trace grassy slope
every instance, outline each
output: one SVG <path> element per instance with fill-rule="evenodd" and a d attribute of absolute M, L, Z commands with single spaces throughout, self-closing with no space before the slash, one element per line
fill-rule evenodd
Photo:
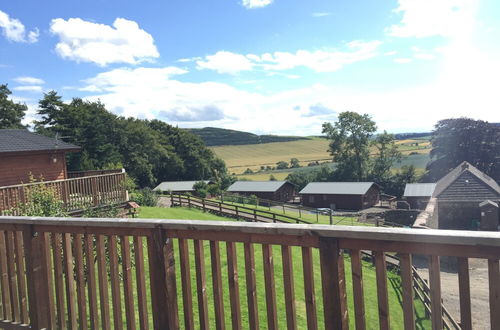
<path fill-rule="evenodd" d="M 365 296 L 366 320 L 369 329 L 378 328 L 377 298 L 375 272 L 372 265 L 367 262 L 363 262 L 363 276 Z M 297 247 L 292 248 L 294 272 L 295 292 L 298 327 L 300 329 L 306 328 L 305 300 L 303 296 L 304 284 L 302 270 L 301 250 Z M 403 317 L 401 305 L 400 276 L 388 271 L 388 280 L 391 327 L 397 329 L 403 329 Z M 286 323 L 285 312 L 285 302 L 282 277 L 282 268 L 281 251 L 277 245 L 273 249 L 273 255 L 275 270 L 277 307 L 280 327 L 284 327 Z M 141 207 L 141 217 L 189 219 L 193 219 L 193 214 L 197 216 L 196 219 L 204 219 L 199 211 L 181 208 L 157 208 Z M 262 254 L 259 245 L 255 244 L 255 269 L 258 283 L 257 294 L 260 324 L 262 328 L 266 328 L 266 314 Z M 244 328 L 248 328 L 248 318 L 245 282 L 244 256 L 243 245 L 237 242 L 237 252 L 239 285 L 242 321 Z M 204 241 L 207 291 L 209 310 L 210 326 L 215 327 L 211 266 L 209 241 Z M 231 321 L 229 298 L 228 292 L 227 263 L 225 244 L 221 243 L 220 247 L 225 314 L 225 322 L 228 326 Z M 316 298 L 317 302 L 317 314 L 320 326 L 323 320 L 321 281 L 318 250 L 314 249 L 313 254 Z M 354 314 L 350 260 L 346 256 L 345 261 L 346 280 L 348 301 L 350 328 L 354 328 Z M 190 242 L 191 280 L 195 328 L 199 328 L 198 319 L 196 279 L 193 249 Z M 424 318 L 423 305 L 415 299 L 416 317 L 419 329 L 430 329 L 430 321 Z M 180 324 L 183 328 L 183 311 L 182 300 L 179 294 L 179 308 Z M 180 270 L 176 266 L 177 278 L 177 292 L 181 293 Z M 174 240 L 175 258 L 179 260 L 177 240 Z M 149 277 L 146 275 L 146 287 L 149 288 Z M 207 213 L 205 219 L 216 217 Z M 150 298 L 148 293 L 148 303 L 150 307 Z M 133 282 L 135 287 L 135 272 Z M 152 319 L 149 324 L 152 328 Z M 145 262 L 147 266 L 147 253 Z"/>

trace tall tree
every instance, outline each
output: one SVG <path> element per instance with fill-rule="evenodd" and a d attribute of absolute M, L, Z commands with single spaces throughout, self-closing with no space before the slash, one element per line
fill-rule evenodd
<path fill-rule="evenodd" d="M 432 148 L 430 155 L 432 160 L 427 164 L 427 173 L 424 180 L 432 182 L 438 180 L 462 162 L 467 161 L 484 172 L 489 175 L 497 181 L 500 181 L 500 125 L 479 120 L 475 120 L 468 118 L 443 119 L 436 124 L 431 138 Z"/>
<path fill-rule="evenodd" d="M 361 115 L 355 112 L 344 112 L 339 114 L 338 119 L 333 125 L 330 123 L 324 123 L 322 131 L 330 141 L 329 148 L 330 153 L 333 157 L 333 160 L 336 164 L 335 176 L 342 180 L 350 180 L 361 181 L 366 179 L 369 156 L 370 139 L 376 130 L 376 124 L 368 114 Z"/>
<path fill-rule="evenodd" d="M 14 102 L 13 100 L 8 98 L 11 92 L 8 88 L 7 84 L 2 84 L 4 85 L 0 85 L 0 129 L 12 129 L 27 128 L 21 122 L 24 117 L 28 107 L 24 104 Z"/>
<path fill-rule="evenodd" d="M 397 146 L 393 135 L 388 133 L 385 130 L 383 133 L 376 136 L 372 142 L 375 152 L 371 160 L 370 176 L 374 182 L 380 182 L 385 180 L 391 175 L 390 171 L 394 163 L 401 161 L 402 155 Z"/>

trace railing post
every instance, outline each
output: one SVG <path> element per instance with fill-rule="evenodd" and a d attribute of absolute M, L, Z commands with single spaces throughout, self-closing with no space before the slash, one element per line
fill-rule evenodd
<path fill-rule="evenodd" d="M 321 272 L 323 294 L 324 316 L 325 330 L 347 330 L 349 327 L 345 278 L 344 263 L 342 251 L 339 247 L 337 238 L 325 238 L 321 237 L 319 241 Z"/>
<path fill-rule="evenodd" d="M 98 189 L 97 185 L 98 183 L 96 178 L 94 177 L 92 178 L 91 179 L 91 189 L 93 198 L 93 204 L 94 206 L 98 206 L 99 204 Z"/>
<path fill-rule="evenodd" d="M 189 195 L 187 196 L 188 202 L 188 207 L 191 208 L 191 199 Z"/>
<path fill-rule="evenodd" d="M 150 273 L 151 297 L 151 301 L 154 329 L 179 329 L 176 281 L 175 276 L 175 264 L 172 240 L 166 237 L 165 231 L 160 228 L 152 229 L 151 235 L 148 238 L 148 249 Z"/>
<path fill-rule="evenodd" d="M 42 232 L 38 233 L 34 232 L 32 226 L 27 226 L 23 232 L 24 250 L 26 266 L 26 271 L 29 307 L 30 324 L 32 329 L 52 328 L 56 324 L 51 324 L 51 306 L 54 302 L 51 300 L 52 294 L 49 284 L 49 276 L 47 248 L 48 243 L 47 234 Z"/>
<path fill-rule="evenodd" d="M 172 192 L 170 192 L 171 206 L 172 208 L 174 205 L 174 200 Z"/>

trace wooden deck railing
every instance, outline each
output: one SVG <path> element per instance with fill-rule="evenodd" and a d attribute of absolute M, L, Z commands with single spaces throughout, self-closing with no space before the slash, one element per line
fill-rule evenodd
<path fill-rule="evenodd" d="M 113 174 L 123 173 L 126 171 L 123 169 L 112 169 L 108 170 L 96 170 L 76 171 L 71 171 L 67 172 L 68 178 L 76 178 L 92 176 L 100 175 Z"/>
<path fill-rule="evenodd" d="M 73 212 L 91 207 L 96 207 L 104 205 L 116 205 L 127 201 L 127 194 L 125 184 L 125 173 L 120 172 L 115 174 L 100 175 L 85 177 L 62 180 L 40 182 L 10 186 L 0 187 L 0 215 L 5 214 L 16 214 L 20 205 L 29 201 L 32 193 L 37 187 L 43 186 L 53 191 L 56 196 L 64 202 L 65 209 L 69 212 Z"/>
<path fill-rule="evenodd" d="M 471 294 L 469 279 L 468 258 L 488 259 L 490 322 L 492 329 L 500 329 L 500 278 L 499 271 L 500 233 L 311 225 L 174 220 L 0 217 L 0 328 L 21 329 L 29 326 L 34 329 L 78 328 L 179 329 L 244 328 L 297 329 L 299 317 L 306 317 L 308 329 L 347 329 L 351 325 L 357 329 L 374 328 L 375 324 L 367 324 L 365 309 L 377 309 L 379 329 L 390 329 L 391 311 L 402 307 L 398 304 L 389 304 L 386 253 L 398 252 L 400 258 L 401 296 L 405 329 L 415 329 L 414 290 L 412 271 L 412 254 L 425 255 L 429 258 L 431 322 L 433 329 L 443 329 L 440 281 L 440 256 L 459 257 L 458 282 L 460 290 L 461 322 L 462 329 L 472 329 Z M 365 306 L 363 270 L 361 256 L 362 250 L 370 250 L 375 259 L 376 287 L 378 303 Z M 297 312 L 296 299 L 299 295 L 304 298 L 301 312 Z M 353 309 L 349 309 L 346 296 L 352 292 Z M 347 278 L 352 276 L 352 289 L 347 287 Z M 348 254 L 351 267 L 343 268 Z M 278 306 L 277 295 L 285 298 Z"/>

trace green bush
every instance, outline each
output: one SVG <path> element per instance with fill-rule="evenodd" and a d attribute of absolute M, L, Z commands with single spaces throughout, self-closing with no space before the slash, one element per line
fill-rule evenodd
<path fill-rule="evenodd" d="M 134 191 L 131 195 L 130 197 L 131 201 L 133 201 L 142 206 L 156 206 L 158 201 L 158 195 L 153 191 L 149 188 L 145 188 L 143 189 Z"/>
<path fill-rule="evenodd" d="M 64 217 L 68 215 L 65 209 L 63 201 L 59 199 L 58 193 L 53 188 L 49 187 L 42 183 L 40 183 L 24 188 L 26 202 L 20 205 L 14 210 L 10 212 L 16 213 L 22 216 L 33 216 L 56 217 Z M 30 183 L 32 184 L 37 183 L 37 180 L 30 174 Z M 40 178 L 39 182 L 43 181 L 43 178 Z"/>

